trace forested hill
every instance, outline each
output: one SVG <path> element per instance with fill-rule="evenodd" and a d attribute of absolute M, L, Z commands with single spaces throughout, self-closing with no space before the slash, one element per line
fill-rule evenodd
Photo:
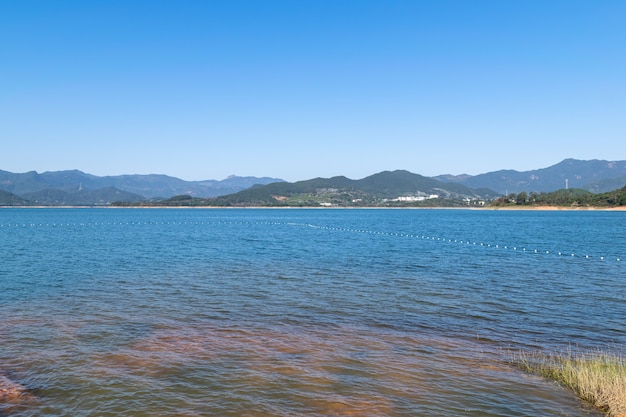
<path fill-rule="evenodd" d="M 0 206 L 25 206 L 32 205 L 32 202 L 18 196 L 9 192 L 0 189 Z"/>
<path fill-rule="evenodd" d="M 382 172 L 359 180 L 352 180 L 342 176 L 327 178 L 319 178 L 291 183 L 284 182 L 255 187 L 229 195 L 210 199 L 198 199 L 187 196 L 179 196 L 155 204 L 174 206 L 181 205 L 232 206 L 372 206 L 443 205 L 464 204 L 468 201 L 490 200 L 497 197 L 496 193 L 490 190 L 474 190 L 459 184 L 448 184 L 407 171 L 399 170 Z"/>
<path fill-rule="evenodd" d="M 0 189 L 0 206 L 107 206 L 114 202 L 129 202 L 144 201 L 143 197 L 139 195 L 119 190 L 113 187 L 107 187 L 102 189 L 94 190 L 83 189 L 72 192 L 63 191 L 56 189 L 46 189 L 31 193 L 27 193 L 22 196 L 19 196 Z"/>
<path fill-rule="evenodd" d="M 512 193 L 505 197 L 498 198 L 490 204 L 495 207 L 512 207 L 519 206 L 523 207 L 534 206 L 583 207 L 611 207 L 626 206 L 626 185 L 624 188 L 603 193 L 595 194 L 586 190 L 578 189 L 563 189 L 547 193 L 532 193 L 521 192 L 517 194 Z"/>

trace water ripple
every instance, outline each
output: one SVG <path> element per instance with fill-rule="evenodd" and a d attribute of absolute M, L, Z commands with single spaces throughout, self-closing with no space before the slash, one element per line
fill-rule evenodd
<path fill-rule="evenodd" d="M 2 254 L 0 305 L 0 389 L 18 394 L 0 400 L 0 416 L 207 416 L 400 416 L 433 415 L 495 416 L 512 415 L 571 416 L 596 415 L 567 392 L 542 379 L 522 374 L 506 364 L 503 349 L 557 349 L 573 343 L 582 347 L 623 346 L 626 341 L 622 255 L 626 252 L 622 213 L 510 213 L 457 211 L 371 210 L 20 210 L 1 211 L 0 228 Z"/>

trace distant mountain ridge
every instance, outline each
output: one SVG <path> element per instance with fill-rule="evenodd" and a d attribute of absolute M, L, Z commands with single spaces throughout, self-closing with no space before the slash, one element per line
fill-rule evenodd
<path fill-rule="evenodd" d="M 298 204 L 317 204 L 329 201 L 333 204 L 344 204 L 348 201 L 370 202 L 393 199 L 413 200 L 434 194 L 442 198 L 488 199 L 507 194 L 525 192 L 550 192 L 566 188 L 578 188 L 596 193 L 601 193 L 623 188 L 626 184 L 626 161 L 584 160 L 566 159 L 562 162 L 546 168 L 529 171 L 501 170 L 478 175 L 442 175 L 434 177 L 426 177 L 403 170 L 381 172 L 359 180 L 353 180 L 342 176 L 330 178 L 319 178 L 291 183 L 276 178 L 231 176 L 223 180 L 185 181 L 177 178 L 159 174 L 110 176 L 100 177 L 77 170 L 72 170 L 38 173 L 34 171 L 18 174 L 0 170 L 0 205 L 107 205 L 113 202 L 138 202 L 148 200 L 156 201 L 179 196 L 185 196 L 205 199 L 218 198 L 217 202 L 221 204 L 254 204 L 271 205 L 291 198 Z"/>
<path fill-rule="evenodd" d="M 561 162 L 546 168 L 521 172 L 513 170 L 501 170 L 473 176 L 465 175 L 456 176 L 452 175 L 443 175 L 432 177 L 443 182 L 456 183 L 472 188 L 488 188 L 503 194 L 525 192 L 549 192 L 566 188 L 578 188 L 597 193 L 607 192 L 623 187 L 626 183 L 626 161 L 586 160 L 566 159 Z"/>
<path fill-rule="evenodd" d="M 144 175 L 96 176 L 77 170 L 72 170 L 38 173 L 34 171 L 23 173 L 13 173 L 0 170 L 0 189 L 19 196 L 32 196 L 45 190 L 57 190 L 69 193 L 74 193 L 85 190 L 93 191 L 108 188 L 114 188 L 121 191 L 138 195 L 145 199 L 158 198 L 167 198 L 177 195 L 186 194 L 199 197 L 213 197 L 233 193 L 250 187 L 256 184 L 265 184 L 284 181 L 280 179 L 265 177 L 245 177 L 231 176 L 224 180 L 187 181 L 165 175 L 154 174 Z"/>

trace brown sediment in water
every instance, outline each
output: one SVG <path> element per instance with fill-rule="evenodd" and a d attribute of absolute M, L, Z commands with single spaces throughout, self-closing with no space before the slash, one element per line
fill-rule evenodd
<path fill-rule="evenodd" d="M 370 395 L 363 395 L 359 397 L 344 397 L 336 399 L 324 400 L 318 401 L 314 404 L 312 404 L 312 408 L 316 410 L 316 414 L 328 416 L 353 416 L 357 417 L 393 415 L 393 406 L 388 399 L 380 396 Z"/>
<path fill-rule="evenodd" d="M 201 333 L 194 331 L 184 332 L 172 330 L 160 330 L 136 341 L 125 348 L 97 355 L 92 359 L 105 374 L 124 374 L 149 375 L 153 377 L 166 374 L 174 368 L 196 360 L 207 361 L 217 361 L 220 357 L 220 352 L 224 352 L 227 346 L 221 338 L 214 335 Z"/>
<path fill-rule="evenodd" d="M 0 375 L 0 404 L 14 404 L 29 401 L 34 399 L 35 397 L 25 386 L 19 383 L 14 381 L 3 375 Z"/>
<path fill-rule="evenodd" d="M 160 378 L 186 367 L 193 367 L 194 361 L 216 364 L 216 368 L 222 369 L 226 364 L 231 364 L 232 373 L 229 377 L 235 387 L 244 387 L 247 395 L 264 392 L 271 392 L 278 387 L 288 387 L 296 394 L 291 400 L 317 415 L 357 416 L 368 417 L 393 414 L 391 401 L 379 393 L 343 388 L 336 392 L 336 388 L 342 385 L 342 379 L 355 372 L 345 355 L 344 349 L 386 349 L 379 340 L 368 346 L 365 340 L 354 340 L 355 336 L 338 336 L 314 332 L 294 332 L 271 329 L 232 329 L 207 327 L 199 330 L 162 329 L 115 352 L 94 357 L 94 363 L 103 377 L 117 376 L 127 374 Z M 402 373 L 400 366 L 391 366 L 388 371 L 383 364 L 373 363 L 379 376 L 389 371 L 389 378 L 394 379 Z M 406 370 L 397 384 L 416 384 L 419 380 L 410 378 Z M 261 405 L 257 412 L 249 415 L 264 415 Z"/>
<path fill-rule="evenodd" d="M 233 372 L 229 377 L 235 386 L 246 387 L 249 391 L 269 392 L 277 386 L 288 387 L 298 394 L 296 402 L 320 415 L 367 416 L 391 415 L 392 406 L 390 398 L 409 397 L 415 394 L 417 386 L 424 395 L 430 389 L 421 368 L 425 365 L 417 356 L 394 353 L 398 345 L 414 341 L 348 327 L 330 332 L 312 330 L 280 329 L 233 329 L 208 327 L 194 330 L 162 329 L 117 351 L 92 358 L 104 376 L 131 374 L 139 376 L 162 377 L 186 367 L 192 368 L 195 361 L 214 364 L 221 370 L 228 363 Z M 353 386 L 348 382 L 355 378 L 364 382 L 362 386 Z M 385 388 L 381 392 L 371 386 L 371 380 Z"/>
<path fill-rule="evenodd" d="M 488 391 L 491 383 L 505 380 L 507 388 L 517 372 L 515 368 L 505 365 L 492 356 L 483 356 L 482 351 L 491 347 L 477 344 L 470 340 L 450 338 L 429 334 L 409 335 L 391 330 L 349 325 L 329 326 L 300 326 L 278 325 L 228 327 L 210 323 L 194 325 L 153 327 L 148 333 L 129 338 L 112 351 L 95 351 L 78 361 L 89 365 L 80 372 L 71 374 L 72 384 L 100 386 L 102 380 L 107 385 L 98 389 L 102 398 L 130 381 L 140 397 L 152 391 L 176 399 L 177 391 L 171 390 L 172 384 L 190 384 L 184 406 L 186 415 L 205 412 L 205 392 L 215 401 L 238 407 L 255 407 L 256 412 L 240 412 L 241 416 L 277 416 L 287 409 L 303 415 L 353 416 L 370 417 L 385 415 L 400 415 L 398 410 L 406 405 L 420 403 L 419 399 L 450 398 L 461 395 L 458 387 L 478 377 L 488 385 L 470 389 Z M 74 324 L 58 326 L 58 331 L 70 340 L 75 337 Z"/>

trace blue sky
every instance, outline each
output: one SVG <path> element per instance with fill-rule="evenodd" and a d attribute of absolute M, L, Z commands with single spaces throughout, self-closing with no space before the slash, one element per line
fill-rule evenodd
<path fill-rule="evenodd" d="M 404 169 L 424 175 L 480 173 L 502 169 L 528 170 L 550 166 L 566 158 L 626 160 L 626 1 L 532 1 L 451 1 L 245 0 L 125 1 L 0 0 L 0 169 L 13 172 L 77 169 L 97 175 L 162 173 L 189 180 L 222 179 L 231 174 L 280 177 L 289 181 L 344 175 L 356 179 L 385 170 Z"/>

